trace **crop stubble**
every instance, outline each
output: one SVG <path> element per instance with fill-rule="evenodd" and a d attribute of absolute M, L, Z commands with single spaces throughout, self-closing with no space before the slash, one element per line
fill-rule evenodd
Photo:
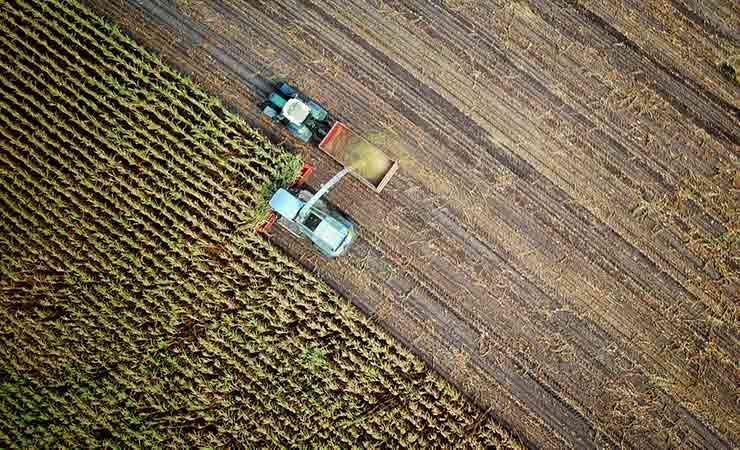
<path fill-rule="evenodd" d="M 156 1 L 116 6 L 93 1 L 103 12 L 123 20 L 135 13 L 141 20 L 130 27 L 146 44 L 199 76 L 208 69 L 253 93 L 234 103 L 255 124 L 265 127 L 249 104 L 265 93 L 257 77 L 292 80 L 361 132 L 383 130 L 387 151 L 401 160 L 401 170 L 379 198 L 350 180 L 330 196 L 360 224 L 363 237 L 350 260 L 324 262 L 287 236 L 277 236 L 278 242 L 429 362 L 537 446 L 636 445 L 722 447 L 738 441 L 737 404 L 738 314 L 737 309 L 738 197 L 732 184 L 738 169 L 737 86 L 722 80 L 715 64 L 738 50 L 730 13 L 739 13 L 734 2 L 664 2 L 605 2 L 309 2 L 247 2 L 232 0 L 217 6 L 193 0 L 180 10 Z M 318 151 L 299 147 L 327 178 L 338 167 Z M 161 40 L 163 26 L 175 31 L 177 42 Z M 214 57 L 186 59 L 187 51 Z"/>

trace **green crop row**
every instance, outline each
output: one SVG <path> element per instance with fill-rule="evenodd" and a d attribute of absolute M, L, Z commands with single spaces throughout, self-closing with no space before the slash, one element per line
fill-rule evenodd
<path fill-rule="evenodd" d="M 208 95 L 74 0 L 7 0 L 0 5 L 0 185 L 0 443 L 1 447 L 176 446 L 393 446 L 480 447 L 516 445 L 505 432 L 325 286 L 252 231 L 265 214 L 266 194 L 295 177 L 301 160 L 275 146 Z"/>

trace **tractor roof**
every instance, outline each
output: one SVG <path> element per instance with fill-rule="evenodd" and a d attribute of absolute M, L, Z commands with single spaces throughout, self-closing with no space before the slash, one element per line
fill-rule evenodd
<path fill-rule="evenodd" d="M 269 203 L 271 208 L 279 214 L 287 219 L 292 220 L 296 217 L 298 213 L 305 203 L 288 192 L 286 189 L 280 188 L 272 197 Z"/>
<path fill-rule="evenodd" d="M 309 116 L 310 110 L 308 106 L 299 99 L 292 98 L 287 101 L 283 107 L 282 113 L 286 119 L 293 123 L 297 124 L 301 124 Z"/>

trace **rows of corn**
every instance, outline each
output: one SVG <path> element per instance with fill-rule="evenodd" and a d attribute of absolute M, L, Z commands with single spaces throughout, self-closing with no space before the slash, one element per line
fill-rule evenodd
<path fill-rule="evenodd" d="M 264 216 L 265 194 L 294 177 L 301 161 L 271 144 L 212 99 L 115 28 L 71 0 L 5 0 L 0 7 L 0 259 L 0 447 L 181 446 L 318 446 L 471 446 L 514 445 L 498 427 L 343 301 L 253 231 L 255 223 Z"/>

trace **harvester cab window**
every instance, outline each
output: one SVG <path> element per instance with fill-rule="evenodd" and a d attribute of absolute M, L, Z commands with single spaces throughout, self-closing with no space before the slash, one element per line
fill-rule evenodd
<path fill-rule="evenodd" d="M 304 227 L 305 225 L 309 230 L 314 231 L 315 231 L 318 226 L 322 221 L 322 219 L 318 216 L 316 214 L 310 213 L 306 219 L 304 223 Z"/>

